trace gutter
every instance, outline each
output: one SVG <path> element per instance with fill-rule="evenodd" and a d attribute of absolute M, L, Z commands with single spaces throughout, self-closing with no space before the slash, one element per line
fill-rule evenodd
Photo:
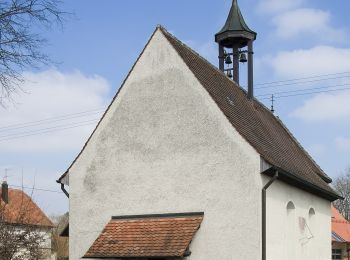
<path fill-rule="evenodd" d="M 270 180 L 262 189 L 262 260 L 266 260 L 266 236 L 267 238 L 266 229 L 266 218 L 267 220 L 266 213 L 266 197 L 267 189 L 277 180 L 279 176 L 279 172 L 276 170 L 275 174 Z"/>
<path fill-rule="evenodd" d="M 65 195 L 69 198 L 69 194 L 65 188 L 63 183 L 59 183 L 61 182 L 59 180 L 55 181 L 61 185 L 61 189 Z"/>
<path fill-rule="evenodd" d="M 331 202 L 332 202 L 338 199 L 344 199 L 343 197 L 338 194 L 338 193 L 331 189 L 327 190 L 301 178 L 294 175 L 278 167 L 272 166 L 272 167 L 268 169 L 261 173 L 272 177 L 275 173 L 277 170 L 279 174 L 279 180 L 286 183 L 303 190 L 323 198 Z"/>

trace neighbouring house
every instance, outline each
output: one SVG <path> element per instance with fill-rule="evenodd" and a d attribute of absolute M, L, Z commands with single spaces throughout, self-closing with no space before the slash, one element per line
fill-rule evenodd
<path fill-rule="evenodd" d="M 332 260 L 335 259 L 345 259 L 349 260 L 350 258 L 350 222 L 345 219 L 342 215 L 336 208 L 332 207 Z"/>
<path fill-rule="evenodd" d="M 22 190 L 8 188 L 7 182 L 4 182 L 1 187 L 0 212 L 0 236 L 6 238 L 8 245 L 3 243 L 0 240 L 1 256 L 7 259 L 2 250 L 4 250 L 9 254 L 8 250 L 14 250 L 15 254 L 13 257 L 19 255 L 31 257 L 27 255 L 28 251 L 37 254 L 40 259 L 54 259 L 55 257 L 51 249 L 51 231 L 53 227 L 53 223 L 51 221 L 32 199 L 31 197 Z M 39 245 L 36 250 L 37 243 Z"/>
<path fill-rule="evenodd" d="M 331 180 L 303 148 L 278 118 L 253 96 L 253 45 L 256 35 L 245 23 L 236 1 L 234 0 L 226 24 L 215 38 L 219 46 L 219 69 L 211 64 L 163 28 L 158 26 L 84 147 L 65 173 L 57 181 L 69 197 L 70 207 L 69 233 L 70 241 L 70 259 L 151 259 L 230 260 L 234 259 L 257 260 L 297 260 L 306 259 L 329 260 L 331 256 L 331 202 L 341 197 L 329 186 Z M 239 86 L 239 61 L 248 63 L 248 91 Z M 69 185 L 69 195 L 65 189 Z"/>

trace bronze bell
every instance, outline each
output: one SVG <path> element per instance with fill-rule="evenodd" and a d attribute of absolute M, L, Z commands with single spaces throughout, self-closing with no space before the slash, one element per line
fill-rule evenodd
<path fill-rule="evenodd" d="M 227 75 L 230 79 L 231 78 L 233 77 L 232 72 L 233 71 L 229 70 L 227 71 Z"/>
<path fill-rule="evenodd" d="M 232 64 L 232 60 L 230 55 L 227 55 L 225 61 L 226 64 Z"/>
<path fill-rule="evenodd" d="M 245 53 L 241 53 L 239 59 L 240 62 L 242 63 L 246 63 L 248 61 L 247 58 L 246 54 Z"/>

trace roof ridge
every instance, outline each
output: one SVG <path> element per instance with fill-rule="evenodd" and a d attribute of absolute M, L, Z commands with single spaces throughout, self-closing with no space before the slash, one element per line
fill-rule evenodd
<path fill-rule="evenodd" d="M 194 217 L 202 217 L 204 216 L 204 212 L 188 212 L 184 213 L 172 213 L 154 214 L 134 215 L 114 216 L 112 216 L 112 220 L 126 220 L 145 219 L 154 219 L 171 218 L 175 218 Z"/>

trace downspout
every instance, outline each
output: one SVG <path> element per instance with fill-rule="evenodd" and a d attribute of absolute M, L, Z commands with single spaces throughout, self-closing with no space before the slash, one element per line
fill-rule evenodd
<path fill-rule="evenodd" d="M 276 171 L 275 174 L 269 182 L 263 187 L 262 192 L 262 260 L 266 260 L 266 219 L 266 194 L 267 190 L 273 183 L 277 179 L 279 175 L 278 171 Z"/>
<path fill-rule="evenodd" d="M 61 183 L 61 189 L 65 195 L 69 198 L 69 194 L 65 188 L 63 183 Z"/>

